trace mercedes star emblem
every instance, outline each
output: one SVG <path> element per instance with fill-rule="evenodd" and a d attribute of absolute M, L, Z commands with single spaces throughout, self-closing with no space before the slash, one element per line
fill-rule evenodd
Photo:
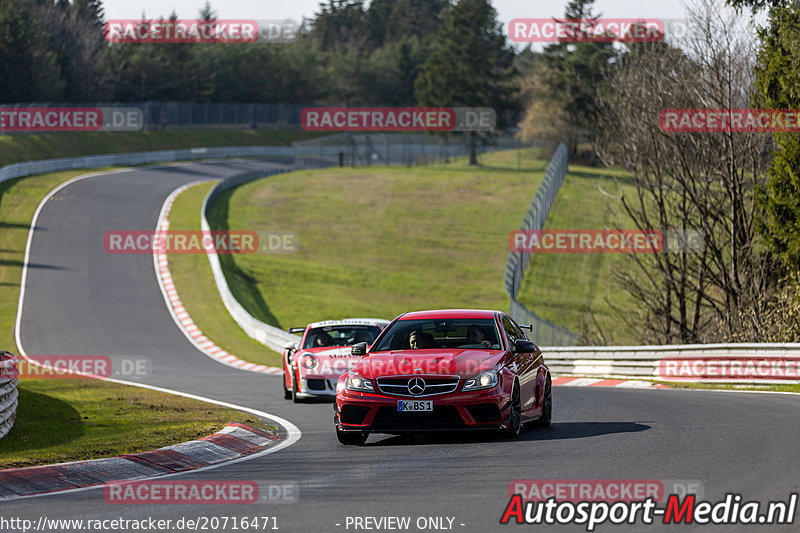
<path fill-rule="evenodd" d="M 408 383 L 408 388 L 409 392 L 413 395 L 418 395 L 422 394 L 425 390 L 425 381 L 421 378 L 411 378 Z"/>

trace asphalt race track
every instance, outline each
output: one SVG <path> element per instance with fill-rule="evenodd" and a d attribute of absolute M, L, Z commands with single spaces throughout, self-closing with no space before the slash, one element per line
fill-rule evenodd
<path fill-rule="evenodd" d="M 41 211 L 32 245 L 21 327 L 22 344 L 29 355 L 50 354 L 149 357 L 152 371 L 140 381 L 259 409 L 292 421 L 303 433 L 296 444 L 265 456 L 215 469 L 170 478 L 184 480 L 254 480 L 266 491 L 268 486 L 297 485 L 297 501 L 246 505 L 107 505 L 100 489 L 0 502 L 0 517 L 67 519 L 242 517 L 270 516 L 283 532 L 368 531 L 347 526 L 347 517 L 409 516 L 413 532 L 419 517 L 452 517 L 452 531 L 473 532 L 554 529 L 546 526 L 498 524 L 509 498 L 508 485 L 516 479 L 620 479 L 701 481 L 705 500 L 720 502 L 727 492 L 741 493 L 745 501 L 785 500 L 800 487 L 800 410 L 795 396 L 695 391 L 555 387 L 552 428 L 526 430 L 518 440 L 509 441 L 478 434 L 413 437 L 371 436 L 365 447 L 342 447 L 334 437 L 331 403 L 292 404 L 284 400 L 279 378 L 237 370 L 215 362 L 196 350 L 174 325 L 155 279 L 152 255 L 110 255 L 103 249 L 103 234 L 109 230 L 148 230 L 154 228 L 163 201 L 175 187 L 200 179 L 214 179 L 277 163 L 236 160 L 139 169 L 77 182 L 57 193 Z M 597 531 L 663 531 L 675 527 L 601 524 Z M 763 529 L 745 525 L 707 528 L 713 531 L 749 531 Z M 571 525 L 557 530 L 584 531 L 583 526 Z M 796 530 L 797 525 L 765 528 L 771 530 Z M 441 527 L 422 530 L 446 531 L 448 520 Z"/>

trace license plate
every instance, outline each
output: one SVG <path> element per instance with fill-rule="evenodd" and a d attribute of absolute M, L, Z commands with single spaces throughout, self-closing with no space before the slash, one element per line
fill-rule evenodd
<path fill-rule="evenodd" d="M 433 400 L 400 400 L 398 403 L 398 412 L 433 412 Z"/>

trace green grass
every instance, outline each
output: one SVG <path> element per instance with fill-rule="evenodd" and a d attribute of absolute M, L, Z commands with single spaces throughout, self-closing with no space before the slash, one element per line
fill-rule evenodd
<path fill-rule="evenodd" d="M 211 130 L 189 129 L 180 129 L 160 131 L 56 133 L 0 135 L 0 166 L 23 161 L 123 152 L 133 152 L 200 147 L 267 145 L 288 145 L 292 142 L 320 136 L 319 133 L 305 131 L 299 128 L 292 127 L 279 129 L 217 129 Z"/>
<path fill-rule="evenodd" d="M 169 267 L 182 302 L 196 324 L 204 334 L 228 352 L 248 361 L 260 364 L 281 366 L 281 354 L 274 352 L 246 335 L 231 317 L 219 296 L 207 258 L 204 254 L 169 254 Z M 213 184 L 209 182 L 192 187 L 178 196 L 170 212 L 170 230 L 200 230 L 200 209 L 203 199 Z"/>
<path fill-rule="evenodd" d="M 610 345 L 637 344 L 637 333 L 621 319 L 620 314 L 631 316 L 636 312 L 637 302 L 616 283 L 613 273 L 614 269 L 627 267 L 634 261 L 630 255 L 618 253 L 545 253 L 532 256 L 518 298 L 526 307 L 543 317 L 574 332 L 583 334 L 596 343 Z M 622 214 L 622 209 L 617 199 L 621 188 L 627 194 L 634 194 L 634 188 L 623 180 L 618 184 L 610 175 L 610 170 L 588 167 L 571 166 L 546 222 L 545 229 L 596 229 L 621 227 L 626 229 L 635 227 Z"/>
<path fill-rule="evenodd" d="M 352 316 L 392 318 L 402 312 L 418 309 L 458 307 L 507 309 L 508 301 L 503 285 L 503 273 L 508 250 L 508 232 L 518 226 L 542 178 L 545 163 L 523 152 L 521 170 L 517 170 L 517 152 L 481 155 L 481 168 L 469 168 L 463 157 L 448 163 L 410 169 L 385 167 L 328 169 L 278 175 L 239 187 L 217 200 L 211 209 L 214 229 L 295 231 L 301 247 L 296 254 L 222 256 L 231 289 L 242 304 L 256 317 L 279 327 L 302 326 L 311 321 Z"/>
<path fill-rule="evenodd" d="M 783 392 L 800 393 L 800 384 L 763 384 L 765 385 L 749 384 L 717 383 L 701 383 L 679 382 L 655 382 L 677 389 L 729 390 L 734 391 L 760 391 Z"/>
<path fill-rule="evenodd" d="M 191 440 L 219 431 L 229 422 L 238 422 L 265 428 L 254 416 L 230 409 L 160 392 L 94 380 L 75 379 L 71 380 L 23 380 L 19 388 L 19 405 L 15 426 L 7 436 L 0 441 L 0 468 L 21 467 L 115 456 L 120 454 L 144 451 Z"/>

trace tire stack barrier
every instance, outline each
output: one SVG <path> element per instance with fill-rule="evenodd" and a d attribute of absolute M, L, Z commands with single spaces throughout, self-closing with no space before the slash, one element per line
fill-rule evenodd
<path fill-rule="evenodd" d="M 0 352 L 0 439 L 6 436 L 13 426 L 15 421 L 17 405 L 18 405 L 18 392 L 17 388 L 18 380 L 18 364 L 20 360 L 10 352 Z"/>

